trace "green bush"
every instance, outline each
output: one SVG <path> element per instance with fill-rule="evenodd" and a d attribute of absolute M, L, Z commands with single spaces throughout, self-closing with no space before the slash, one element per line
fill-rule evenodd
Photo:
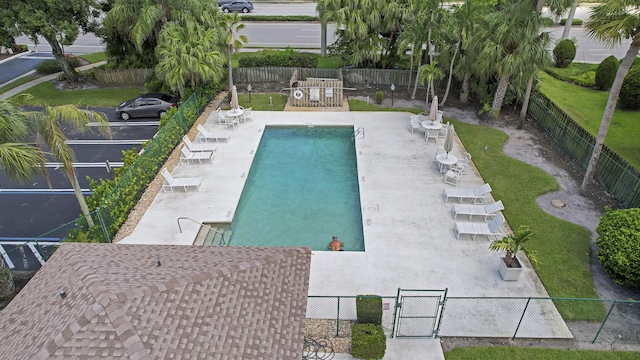
<path fill-rule="evenodd" d="M 383 359 L 386 349 L 386 338 L 383 327 L 380 325 L 366 324 L 354 324 L 351 328 L 352 333 L 351 344 L 352 349 L 351 353 L 353 357 L 361 359 Z"/>
<path fill-rule="evenodd" d="M 575 45 L 573 41 L 569 39 L 559 41 L 553 50 L 554 59 L 556 66 L 562 68 L 566 67 L 570 65 L 574 59 L 576 54 L 576 49 Z"/>
<path fill-rule="evenodd" d="M 606 213 L 600 217 L 600 222 L 596 229 L 599 235 L 597 242 L 598 249 L 597 255 L 607 274 L 617 283 L 623 285 L 637 288 L 640 287 L 640 208 L 614 210 L 607 208 Z"/>
<path fill-rule="evenodd" d="M 252 53 L 246 54 L 240 58 L 238 63 L 240 67 L 264 67 L 268 66 L 281 67 L 303 67 L 316 68 L 317 66 L 319 54 L 296 52 L 290 49 L 286 50 L 264 50 Z"/>
<path fill-rule="evenodd" d="M 382 104 L 382 102 L 384 98 L 384 92 L 382 91 L 376 91 L 375 96 L 377 105 L 378 104 Z"/>
<path fill-rule="evenodd" d="M 640 67 L 636 67 L 631 69 L 628 73 L 623 82 L 619 97 L 619 104 L 621 108 L 629 110 L 636 110 L 640 109 Z"/>
<path fill-rule="evenodd" d="M 49 59 L 41 62 L 37 65 L 36 70 L 39 74 L 43 74 L 46 75 L 56 73 L 62 71 L 62 68 L 57 59 Z M 74 57 L 75 58 L 69 58 L 67 59 L 71 67 L 75 68 L 81 65 L 78 59 Z"/>
<path fill-rule="evenodd" d="M 572 20 L 572 26 L 578 26 L 583 24 L 583 20 L 582 19 L 574 18 Z M 565 18 L 563 19 L 561 19 L 560 24 L 564 26 L 566 23 L 567 19 Z"/>
<path fill-rule="evenodd" d="M 383 313 L 382 308 L 382 297 L 375 295 L 360 295 L 356 297 L 356 302 L 357 322 L 360 324 L 367 324 L 380 325 L 382 322 L 382 317 Z"/>
<path fill-rule="evenodd" d="M 595 78 L 595 86 L 599 89 L 605 90 L 610 89 L 613 82 L 616 76 L 617 71 L 619 66 L 619 62 L 615 56 L 611 55 L 603 60 L 599 65 L 596 71 Z"/>
<path fill-rule="evenodd" d="M 542 22 L 542 26 L 545 27 L 550 27 L 554 25 L 555 23 L 553 19 L 549 17 L 543 17 L 541 18 Z"/>

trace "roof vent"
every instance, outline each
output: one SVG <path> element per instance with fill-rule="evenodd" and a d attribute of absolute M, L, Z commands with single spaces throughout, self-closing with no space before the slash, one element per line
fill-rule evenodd
<path fill-rule="evenodd" d="M 65 291 L 63 290 L 61 290 L 59 294 L 61 298 L 61 299 L 65 299 L 67 295 Z"/>
<path fill-rule="evenodd" d="M 158 258 L 158 260 L 156 260 L 157 266 L 161 266 L 161 262 Z"/>

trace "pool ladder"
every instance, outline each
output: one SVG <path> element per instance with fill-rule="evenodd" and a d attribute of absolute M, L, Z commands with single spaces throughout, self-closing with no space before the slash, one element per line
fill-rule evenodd
<path fill-rule="evenodd" d="M 363 127 L 358 127 L 360 128 L 356 129 L 352 136 L 352 141 L 355 140 L 358 135 L 361 134 L 363 139 L 365 138 L 365 132 Z"/>
<path fill-rule="evenodd" d="M 182 233 L 181 225 L 180 224 L 180 220 L 188 220 L 200 225 L 201 227 L 205 227 L 212 231 L 221 235 L 220 245 L 226 245 L 226 240 L 224 236 L 224 232 L 219 231 L 218 229 L 204 224 L 193 219 L 188 217 L 180 217 L 176 219 L 178 220 L 177 221 L 180 233 Z"/>

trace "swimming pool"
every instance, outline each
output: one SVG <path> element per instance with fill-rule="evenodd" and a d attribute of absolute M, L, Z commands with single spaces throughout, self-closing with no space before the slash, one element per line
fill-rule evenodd
<path fill-rule="evenodd" d="M 233 234 L 229 245 L 236 246 L 310 246 L 314 250 L 324 250 L 334 234 L 345 244 L 344 251 L 364 251 L 364 244 L 355 147 L 352 139 L 353 127 L 266 127 L 245 185 L 232 225 Z"/>

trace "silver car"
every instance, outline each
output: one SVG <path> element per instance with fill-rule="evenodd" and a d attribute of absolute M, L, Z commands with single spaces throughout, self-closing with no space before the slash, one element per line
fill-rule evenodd
<path fill-rule="evenodd" d="M 129 100 L 121 104 L 116 110 L 116 116 L 117 116 L 126 121 L 135 117 L 163 117 L 169 109 L 177 105 L 179 98 L 176 96 L 160 93 L 149 93 L 140 96 L 139 98 Z"/>
<path fill-rule="evenodd" d="M 240 0 L 236 0 L 226 4 L 221 5 L 220 8 L 224 13 L 235 12 L 249 13 L 249 12 L 253 11 L 254 7 L 253 8 L 253 3 L 249 1 Z"/>

